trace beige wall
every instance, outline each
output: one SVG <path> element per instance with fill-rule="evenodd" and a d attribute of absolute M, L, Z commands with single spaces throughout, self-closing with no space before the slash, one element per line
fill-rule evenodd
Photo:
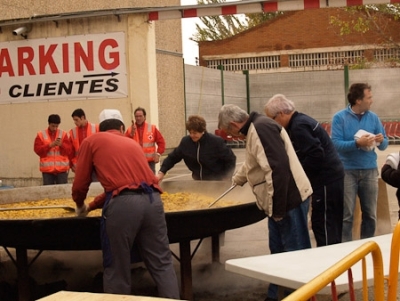
<path fill-rule="evenodd" d="M 41 1 L 25 0 L 12 1 L 6 0 L 0 0 L 0 20 L 24 18 L 28 18 L 35 15 L 45 15 L 61 13 L 77 12 L 121 8 L 148 7 L 167 6 L 180 5 L 180 0 L 129 0 L 88 0 L 84 1 L 78 0 L 61 0 L 57 1 L 49 0 L 39 0 Z"/>
<path fill-rule="evenodd" d="M 35 23 L 27 38 L 32 39 L 113 32 L 125 32 L 128 87 L 128 97 L 116 99 L 98 99 L 42 102 L 0 105 L 0 135 L 2 143 L 0 143 L 0 177 L 3 181 L 3 185 L 28 186 L 41 184 L 41 175 L 38 164 L 39 160 L 33 149 L 33 144 L 37 131 L 47 128 L 47 116 L 54 113 L 61 116 L 60 129 L 68 130 L 74 126 L 71 116 L 72 111 L 82 107 L 90 121 L 97 122 L 99 112 L 105 108 L 113 108 L 121 110 L 126 125 L 130 125 L 134 108 L 141 105 L 147 109 L 149 121 L 158 125 L 167 142 L 167 148 L 175 147 L 184 133 L 184 106 L 182 52 L 180 20 L 164 21 L 164 24 L 152 23 L 147 22 L 147 15 L 133 14 L 129 15 L 113 16 L 64 20 L 57 22 Z M 58 1 L 56 6 L 54 1 L 19 1 L 16 6 L 0 2 L 1 20 L 16 18 L 24 18 L 36 14 L 49 14 L 73 11 L 104 9 L 139 6 L 146 7 L 159 5 L 157 1 Z M 3 26 L 0 35 L 0 42 L 20 40 L 21 37 L 12 35 L 13 26 Z M 179 1 L 168 1 L 170 5 L 179 5 Z"/>

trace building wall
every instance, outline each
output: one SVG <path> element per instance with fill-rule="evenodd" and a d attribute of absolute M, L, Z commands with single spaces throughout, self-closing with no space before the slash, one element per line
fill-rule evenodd
<path fill-rule="evenodd" d="M 131 124 L 134 109 L 138 106 L 146 107 L 148 121 L 156 124 L 165 137 L 168 147 L 177 146 L 184 130 L 184 93 L 181 24 L 181 20 L 171 20 L 160 22 L 147 22 L 147 15 L 143 14 L 128 15 L 71 19 L 52 22 L 35 23 L 28 35 L 28 39 L 35 39 L 99 33 L 125 32 L 128 86 L 128 96 L 123 98 L 109 99 L 96 99 L 53 101 L 0 105 L 0 136 L 2 140 L 0 147 L 0 177 L 5 185 L 23 186 L 40 185 L 42 181 L 39 169 L 39 159 L 33 150 L 33 144 L 37 131 L 47 128 L 47 117 L 53 113 L 61 115 L 60 129 L 68 130 L 74 126 L 71 116 L 72 111 L 78 108 L 83 108 L 89 121 L 97 122 L 99 113 L 106 108 L 120 109 L 127 127 Z M 159 6 L 159 1 L 63 1 L 55 3 L 50 1 L 25 1 L 21 0 L 17 5 L 0 2 L 1 20 L 25 18 L 38 14 L 40 15 L 91 10 L 130 7 L 140 7 Z M 2 26 L 0 42 L 18 41 L 23 38 L 12 35 L 12 30 L 20 26 Z M 170 0 L 162 5 L 179 5 L 179 0 Z M 70 180 L 74 177 L 71 171 Z"/>
<path fill-rule="evenodd" d="M 357 14 L 352 15 L 347 13 L 342 8 L 325 8 L 321 9 L 316 9 L 287 12 L 281 16 L 252 28 L 233 37 L 222 40 L 199 42 L 200 66 L 206 66 L 205 58 L 211 59 L 256 56 L 267 55 L 272 53 L 277 54 L 284 53 L 289 51 L 302 53 L 304 50 L 312 48 L 335 48 L 340 50 L 340 47 L 375 45 L 380 45 L 385 42 L 385 38 L 389 37 L 396 41 L 400 41 L 400 23 L 391 19 L 378 20 L 384 29 L 384 36 L 380 35 L 377 31 L 371 30 L 365 34 L 356 32 L 346 35 L 340 35 L 339 28 L 330 24 L 331 16 L 338 16 L 342 19 L 347 20 L 356 20 Z"/>

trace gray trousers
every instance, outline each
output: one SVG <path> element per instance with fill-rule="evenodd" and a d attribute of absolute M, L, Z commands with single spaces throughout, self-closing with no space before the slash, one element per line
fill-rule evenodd
<path fill-rule="evenodd" d="M 152 197 L 153 201 L 151 203 L 149 194 L 123 195 L 112 198 L 108 205 L 104 210 L 106 221 L 106 229 L 109 239 L 111 248 L 112 260 L 111 266 L 104 268 L 103 283 L 105 293 L 120 294 L 131 295 L 131 251 L 134 241 L 137 246 L 141 256 L 157 287 L 159 296 L 166 298 L 180 299 L 179 290 L 176 274 L 173 266 L 167 233 L 167 229 L 162 201 L 158 192 L 153 192 Z"/>

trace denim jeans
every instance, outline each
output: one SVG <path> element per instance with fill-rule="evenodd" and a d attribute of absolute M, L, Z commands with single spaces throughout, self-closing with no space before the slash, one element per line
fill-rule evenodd
<path fill-rule="evenodd" d="M 309 248 L 311 248 L 311 245 L 308 227 L 308 213 L 310 204 L 310 200 L 309 198 L 297 207 L 287 212 L 286 216 L 282 220 L 277 222 L 270 218 L 268 219 L 269 237 L 269 247 L 272 254 L 285 252 Z M 268 297 L 274 299 L 278 299 L 277 293 L 278 289 L 277 285 L 273 284 L 270 284 L 267 292 Z"/>
<path fill-rule="evenodd" d="M 351 241 L 352 239 L 353 219 L 356 200 L 356 196 L 358 195 L 360 202 L 360 206 L 362 214 L 362 218 L 360 234 L 361 239 L 374 236 L 376 227 L 377 213 L 378 180 L 378 169 L 366 169 L 364 170 L 345 170 L 344 189 L 344 208 L 343 219 L 342 242 Z"/>

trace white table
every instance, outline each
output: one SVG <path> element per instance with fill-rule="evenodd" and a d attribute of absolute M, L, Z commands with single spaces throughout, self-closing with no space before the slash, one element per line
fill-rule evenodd
<path fill-rule="evenodd" d="M 83 292 L 79 292 L 61 291 L 49 296 L 48 296 L 36 301 L 166 301 L 177 300 L 175 299 L 171 299 L 152 297 L 137 296 L 127 295 L 105 294 L 91 293 Z"/>
<path fill-rule="evenodd" d="M 371 238 L 316 248 L 282 253 L 227 260 L 224 267 L 229 271 L 289 288 L 296 289 L 302 286 L 339 261 L 358 247 L 368 241 L 375 241 L 381 249 L 383 262 L 384 274 L 388 276 L 389 270 L 390 253 L 392 234 L 388 234 Z M 357 264 L 352 267 L 352 271 L 355 289 L 362 288 L 362 273 L 361 260 Z M 346 272 L 335 280 L 337 291 L 339 293 L 348 291 L 348 277 Z M 372 257 L 369 253 L 366 257 L 368 285 L 373 285 L 373 264 Z M 319 292 L 321 294 L 331 294 L 330 284 Z"/>

